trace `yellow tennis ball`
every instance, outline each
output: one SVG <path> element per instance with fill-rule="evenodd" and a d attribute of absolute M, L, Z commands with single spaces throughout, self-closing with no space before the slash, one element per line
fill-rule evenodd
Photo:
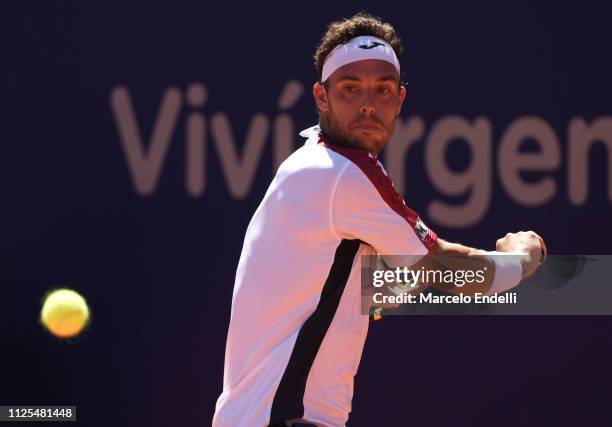
<path fill-rule="evenodd" d="M 48 330 L 56 336 L 65 338 L 74 336 L 80 333 L 87 323 L 89 319 L 89 309 L 85 300 L 82 296 L 73 290 L 64 288 L 55 290 L 49 293 L 45 299 L 41 313 L 41 321 Z"/>

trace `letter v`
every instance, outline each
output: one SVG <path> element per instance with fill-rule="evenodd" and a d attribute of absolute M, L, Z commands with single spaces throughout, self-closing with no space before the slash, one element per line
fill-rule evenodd
<path fill-rule="evenodd" d="M 112 90 L 110 95 L 111 107 L 122 145 L 127 160 L 128 168 L 136 192 L 144 196 L 152 195 L 156 187 L 175 127 L 182 101 L 182 97 L 178 88 L 170 87 L 164 93 L 148 146 L 148 150 L 145 151 L 129 91 L 125 86 L 117 86 Z"/>
<path fill-rule="evenodd" d="M 211 127 L 215 146 L 219 156 L 223 172 L 231 194 L 234 198 L 239 199 L 246 197 L 252 185 L 254 178 L 268 135 L 270 124 L 266 115 L 259 113 L 253 117 L 249 126 L 241 158 L 239 157 L 227 113 L 215 113 L 211 119 Z"/>

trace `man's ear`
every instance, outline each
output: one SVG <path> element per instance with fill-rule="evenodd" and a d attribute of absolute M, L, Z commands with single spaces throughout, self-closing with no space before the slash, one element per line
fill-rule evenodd
<path fill-rule="evenodd" d="M 406 94 L 406 90 L 404 85 L 400 85 L 399 102 L 399 104 L 396 112 L 396 116 L 398 116 L 400 114 L 401 110 Z"/>
<path fill-rule="evenodd" d="M 313 87 L 313 94 L 317 107 L 320 111 L 327 112 L 329 109 L 329 104 L 326 90 L 324 86 L 318 82 L 316 82 Z"/>

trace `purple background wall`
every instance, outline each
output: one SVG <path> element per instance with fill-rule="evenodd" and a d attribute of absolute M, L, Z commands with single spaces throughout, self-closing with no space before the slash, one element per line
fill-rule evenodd
<path fill-rule="evenodd" d="M 574 116 L 589 121 L 612 114 L 612 71 L 610 10 L 595 9 L 582 3 L 567 7 L 499 2 L 477 5 L 452 2 L 379 5 L 347 1 L 277 5 L 194 2 L 157 4 L 38 2 L 8 14 L 3 83 L 2 200 L 0 331 L 0 404 L 76 404 L 81 425 L 178 426 L 209 425 L 221 387 L 224 349 L 234 275 L 246 226 L 273 175 L 273 137 L 269 134 L 250 189 L 243 198 L 232 197 L 208 125 L 214 113 L 227 113 L 239 154 L 254 114 L 263 112 L 271 123 L 282 113 L 277 103 L 285 83 L 295 79 L 306 90 L 288 112 L 297 131 L 315 123 L 316 116 L 309 90 L 316 78 L 310 58 L 328 22 L 364 8 L 394 23 L 407 48 L 401 60 L 409 88 L 403 118 L 421 116 L 428 130 L 446 115 L 459 115 L 470 121 L 485 115 L 493 125 L 493 153 L 506 126 L 523 115 L 540 116 L 552 126 L 560 144 L 561 165 L 550 173 L 525 175 L 527 181 L 550 175 L 558 185 L 554 198 L 540 206 L 527 207 L 515 202 L 501 186 L 494 162 L 491 205 L 483 219 L 473 226 L 450 229 L 428 218 L 428 204 L 434 199 L 461 204 L 469 195 L 447 198 L 428 180 L 423 164 L 424 140 L 414 146 L 405 160 L 406 200 L 443 238 L 489 249 L 508 231 L 534 229 L 546 238 L 551 254 L 610 254 L 611 203 L 608 197 L 608 152 L 603 144 L 592 147 L 588 201 L 576 207 L 567 196 L 567 125 Z M 393 317 L 372 326 L 358 375 L 350 426 L 387 425 L 582 425 L 611 423 L 611 318 L 451 317 Z M 192 108 L 183 100 L 155 190 L 146 197 L 136 192 L 111 106 L 111 92 L 119 86 L 128 88 L 143 139 L 148 142 L 164 92 L 175 86 L 182 95 L 193 82 L 201 82 L 209 92 L 203 108 Z M 37 320 L 43 293 L 56 286 L 71 286 L 86 296 L 93 312 L 92 323 L 83 336 L 61 343 L 43 331 Z M 186 189 L 186 120 L 197 112 L 207 121 L 206 190 L 195 198 Z M 466 145 L 452 142 L 447 161 L 457 172 L 471 162 Z"/>

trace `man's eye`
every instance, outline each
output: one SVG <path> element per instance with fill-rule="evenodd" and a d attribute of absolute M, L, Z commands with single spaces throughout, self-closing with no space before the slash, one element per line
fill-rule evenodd
<path fill-rule="evenodd" d="M 344 90 L 349 93 L 353 93 L 357 90 L 355 86 L 346 86 L 345 85 Z"/>
<path fill-rule="evenodd" d="M 379 89 L 379 91 L 380 93 L 385 95 L 390 93 L 392 91 L 389 88 L 383 87 Z"/>

